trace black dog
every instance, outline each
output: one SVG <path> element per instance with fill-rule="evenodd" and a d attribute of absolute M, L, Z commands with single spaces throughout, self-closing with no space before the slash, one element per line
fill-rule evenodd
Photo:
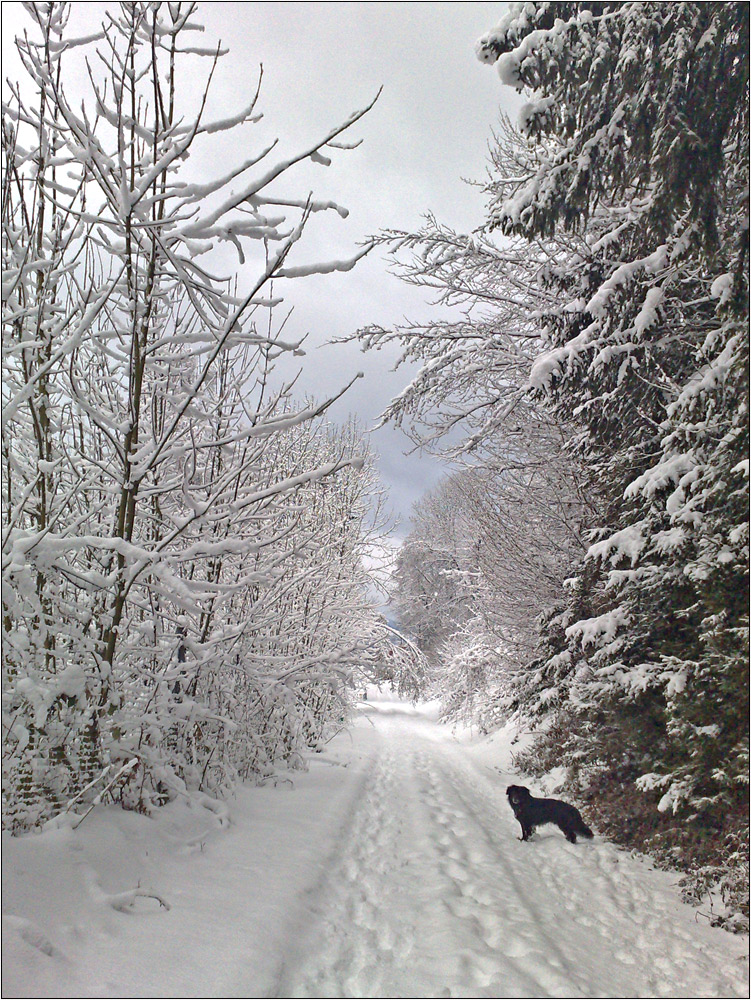
<path fill-rule="evenodd" d="M 537 826 L 549 823 L 556 824 L 570 843 L 576 843 L 577 835 L 588 838 L 593 838 L 593 832 L 584 822 L 580 813 L 575 807 L 559 800 L 533 797 L 527 788 L 523 786 L 512 785 L 507 788 L 507 795 L 512 809 L 522 828 L 522 841 L 528 840 Z"/>

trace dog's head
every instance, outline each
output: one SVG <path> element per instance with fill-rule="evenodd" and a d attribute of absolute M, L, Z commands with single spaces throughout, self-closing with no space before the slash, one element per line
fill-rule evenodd
<path fill-rule="evenodd" d="M 507 787 L 506 793 L 512 806 L 520 805 L 531 798 L 531 794 L 527 788 L 523 786 L 512 785 Z"/>

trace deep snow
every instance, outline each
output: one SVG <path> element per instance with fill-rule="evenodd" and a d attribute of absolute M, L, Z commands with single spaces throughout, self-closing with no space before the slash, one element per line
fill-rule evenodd
<path fill-rule="evenodd" d="M 241 789 L 229 803 L 230 825 L 199 803 L 174 803 L 150 819 L 113 808 L 95 810 L 75 832 L 67 828 L 16 838 L 3 835 L 3 997 L 748 997 L 747 940 L 712 928 L 680 900 L 675 878 L 598 839 L 571 846 L 554 827 L 543 827 L 531 843 L 519 842 L 517 824 L 506 802 L 511 730 L 483 742 L 438 726 L 432 711 L 380 696 L 361 705 L 355 724 L 310 761 L 310 769 L 272 787 Z M 170 908 L 148 895 L 120 897 L 136 888 L 159 895 Z"/>

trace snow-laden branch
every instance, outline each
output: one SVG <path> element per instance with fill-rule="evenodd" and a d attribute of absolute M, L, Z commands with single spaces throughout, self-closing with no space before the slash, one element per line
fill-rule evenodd
<path fill-rule="evenodd" d="M 300 264 L 289 263 L 313 212 L 348 214 L 337 201 L 275 189 L 303 161 L 334 167 L 334 151 L 358 145 L 341 140 L 373 102 L 294 155 L 271 164 L 275 143 L 260 145 L 199 182 L 189 169 L 200 147 L 241 130 L 243 146 L 259 117 L 260 78 L 227 118 L 206 120 L 208 93 L 223 48 L 185 43 L 196 5 L 135 3 L 106 18 L 100 36 L 72 41 L 89 55 L 75 100 L 69 85 L 64 5 L 30 5 L 42 41 L 19 40 L 22 63 L 38 95 L 26 102 L 23 88 L 12 88 L 2 131 L 6 170 L 2 220 L 4 279 L 4 622 L 4 785 L 13 830 L 44 823 L 66 803 L 91 810 L 105 797 L 147 813 L 173 795 L 201 792 L 221 820 L 226 814 L 215 800 L 236 781 L 269 775 L 327 736 L 346 710 L 348 680 L 372 633 L 361 552 L 373 533 L 366 513 L 378 491 L 360 428 L 327 426 L 324 416 L 358 375 L 327 399 L 294 402 L 295 383 L 280 381 L 273 365 L 282 354 L 303 356 L 303 339 L 273 313 L 281 300 L 273 280 L 350 270 L 370 247 Z M 200 57 L 211 60 L 206 85 L 194 107 L 187 107 L 178 80 Z M 147 892 L 139 889 L 101 897 L 107 905 L 126 909 Z M 242 270 L 235 275 L 215 249 L 221 240 L 235 248 Z"/>

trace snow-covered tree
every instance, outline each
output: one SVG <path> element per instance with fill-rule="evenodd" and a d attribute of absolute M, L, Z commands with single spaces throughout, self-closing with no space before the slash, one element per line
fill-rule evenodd
<path fill-rule="evenodd" d="M 410 534 L 404 542 L 397 557 L 393 580 L 393 603 L 400 627 L 418 646 L 433 668 L 439 661 L 441 646 L 467 615 L 467 596 L 460 583 L 461 569 L 453 539 L 438 534 L 439 527 L 427 517 Z"/>
<path fill-rule="evenodd" d="M 4 785 L 10 826 L 30 825 L 106 787 L 140 809 L 187 787 L 217 789 L 239 774 L 261 773 L 316 741 L 330 718 L 341 719 L 339 684 L 370 624 L 359 633 L 346 622 L 365 605 L 360 549 L 366 537 L 364 499 L 373 482 L 352 429 L 333 433 L 320 419 L 332 401 L 296 404 L 273 370 L 277 357 L 303 352 L 273 319 L 285 281 L 352 267 L 364 251 L 341 261 L 298 262 L 298 249 L 313 212 L 347 212 L 333 202 L 274 192 L 299 163 L 327 164 L 365 108 L 293 156 L 272 160 L 275 143 L 252 146 L 261 81 L 250 82 L 236 109 L 219 121 L 207 117 L 210 82 L 223 51 L 194 43 L 196 3 L 113 4 L 95 35 L 73 38 L 67 31 L 69 4 L 26 4 L 35 31 L 16 43 L 29 81 L 10 90 L 3 108 L 3 465 Z M 243 162 L 221 164 L 207 181 L 188 171 L 189 158 L 231 133 L 248 153 Z M 194 108 L 180 99 L 183 73 L 200 74 L 205 64 L 205 92 Z M 85 94 L 72 93 L 66 68 L 83 50 L 88 83 Z"/>
<path fill-rule="evenodd" d="M 586 547 L 583 532 L 591 519 L 598 485 L 570 454 L 571 427 L 529 392 L 531 367 L 545 347 L 538 316 L 555 305 L 559 293 L 550 285 L 550 274 L 562 274 L 585 242 L 575 233 L 531 243 L 522 237 L 495 239 L 489 224 L 468 235 L 459 235 L 430 216 L 419 233 L 387 232 L 377 240 L 392 256 L 396 273 L 405 281 L 431 291 L 441 309 L 438 319 L 387 329 L 368 327 L 357 335 L 366 349 L 389 343 L 401 346 L 400 361 L 421 365 L 406 389 L 392 401 L 382 417 L 402 427 L 415 443 L 451 458 L 461 469 L 416 508 L 416 527 L 403 546 L 395 576 L 397 612 L 404 627 L 417 639 L 440 674 L 447 702 L 456 703 L 450 677 L 461 677 L 445 666 L 457 650 L 492 649 L 488 673 L 498 675 L 487 687 L 486 703 L 477 691 L 470 704 L 487 719 L 491 701 L 496 721 L 516 700 L 508 677 L 521 675 L 536 652 L 540 617 L 559 605 L 565 578 Z M 526 176 L 531 168 L 529 147 L 504 117 L 494 138 L 488 193 L 495 198 L 499 178 Z M 457 543 L 457 525 L 471 542 Z M 506 692 L 502 706 L 497 698 L 500 688 Z"/>
<path fill-rule="evenodd" d="M 737 851 L 746 809 L 748 744 L 747 609 L 748 294 L 748 4 L 739 3 L 541 3 L 512 4 L 500 24 L 478 42 L 478 57 L 496 65 L 503 81 L 529 94 L 521 122 L 537 156 L 532 170 L 499 183 L 493 217 L 498 229 L 536 241 L 572 231 L 586 238 L 565 272 L 547 275 L 559 303 L 540 317 L 548 349 L 532 365 L 531 384 L 564 422 L 577 424 L 576 455 L 599 479 L 605 517 L 595 522 L 587 559 L 571 577 L 568 603 L 548 625 L 549 650 L 535 675 L 537 695 L 569 725 L 568 756 L 608 800 L 602 817 L 625 841 L 636 842 L 654 830 L 652 841 L 687 867 Z M 645 821 L 626 823 L 617 818 L 633 806 L 633 788 L 645 791 L 647 805 L 635 807 Z"/>
<path fill-rule="evenodd" d="M 553 478 L 543 479 L 534 468 L 503 471 L 476 468 L 459 471 L 449 476 L 414 507 L 414 528 L 401 547 L 394 576 L 394 608 L 401 625 L 414 639 L 429 660 L 432 693 L 443 698 L 445 719 L 476 722 L 487 731 L 504 720 L 519 704 L 526 667 L 538 650 L 540 618 L 559 602 L 571 557 L 572 532 L 565 522 L 573 513 L 553 490 Z"/>

